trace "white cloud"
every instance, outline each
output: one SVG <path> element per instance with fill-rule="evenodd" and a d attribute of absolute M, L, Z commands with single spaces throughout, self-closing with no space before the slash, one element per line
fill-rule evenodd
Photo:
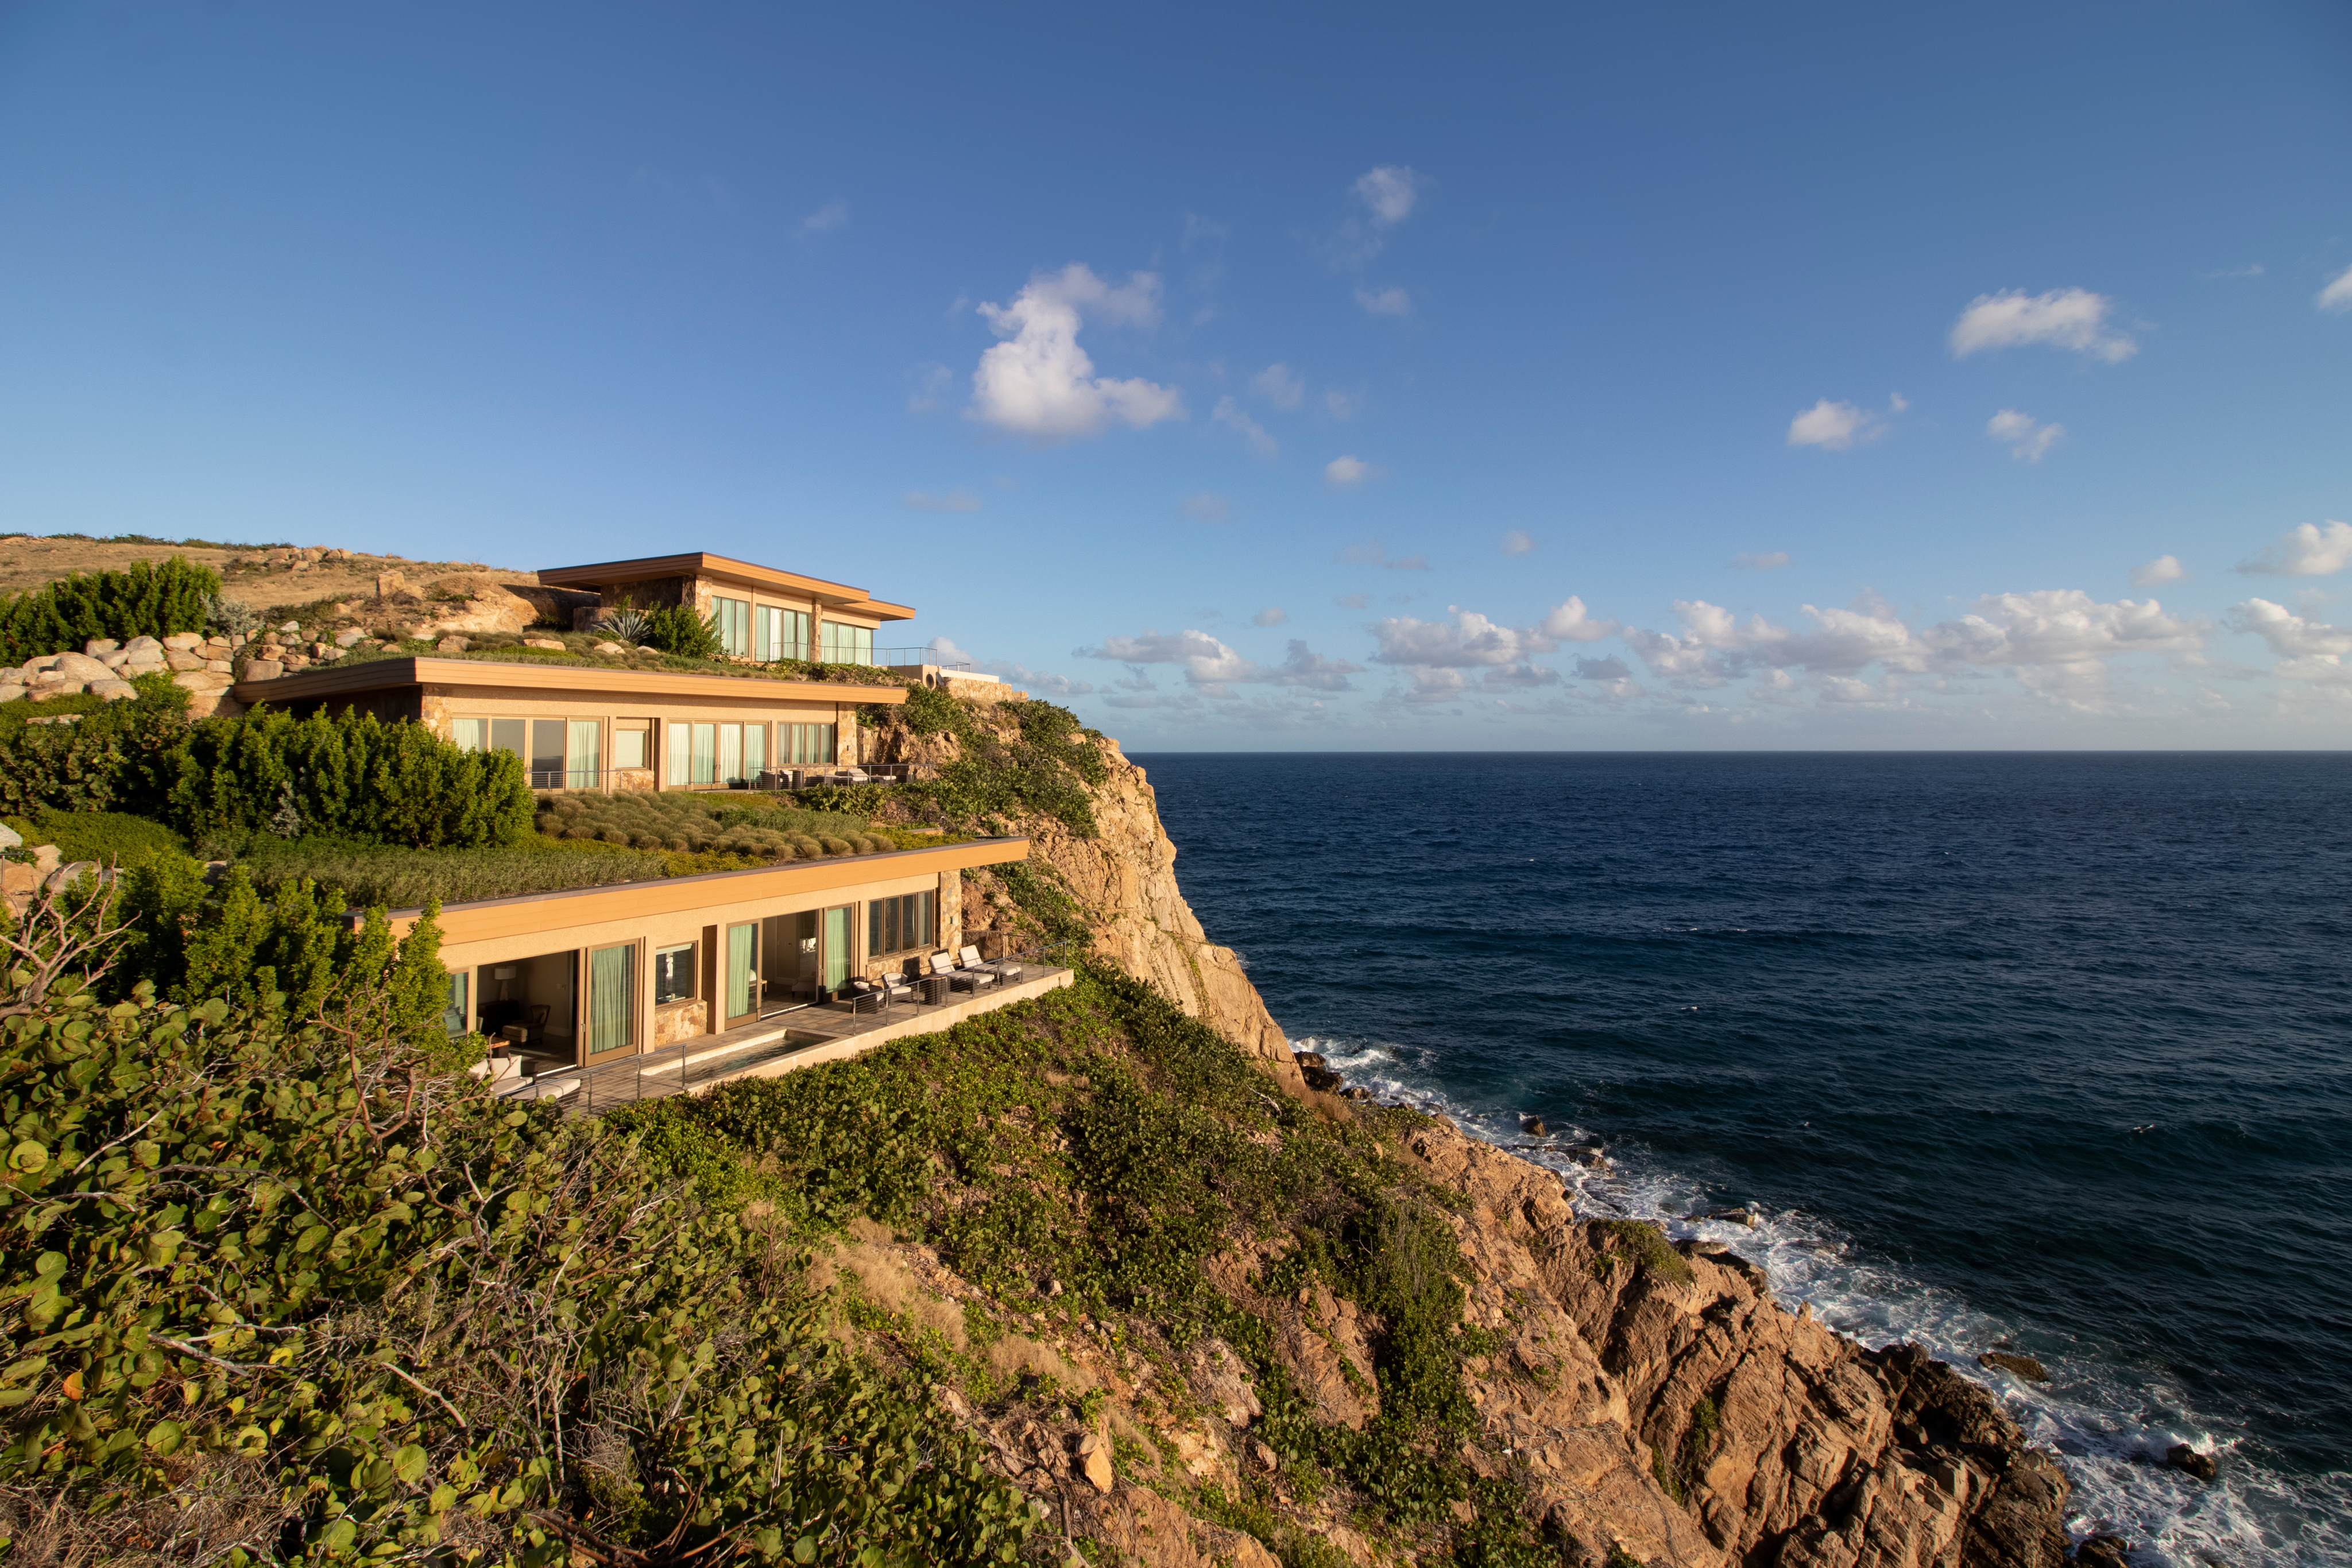
<path fill-rule="evenodd" d="M 1823 399 L 1791 420 L 1785 440 L 1790 447 L 1814 446 L 1832 451 L 1845 450 L 1858 443 L 1874 439 L 1885 432 L 1885 423 L 1878 416 L 1853 404 Z"/>
<path fill-rule="evenodd" d="M 1581 601 L 1572 597 L 1531 628 L 1515 628 L 1494 622 L 1481 613 L 1449 607 L 1452 622 L 1429 622 L 1412 617 L 1386 617 L 1370 628 L 1380 647 L 1374 657 L 1378 663 L 1423 669 L 1454 669 L 1525 664 L 1531 655 L 1554 651 L 1561 641 L 1592 642 L 1619 631 L 1616 622 L 1592 620 Z"/>
<path fill-rule="evenodd" d="M 1234 398 L 1229 395 L 1221 398 L 1213 410 L 1212 420 L 1237 432 L 1252 450 L 1262 456 L 1271 458 L 1276 455 L 1279 445 L 1265 428 L 1240 407 Z"/>
<path fill-rule="evenodd" d="M 1202 491 L 1185 497 L 1178 505 L 1179 513 L 1202 523 L 1222 524 L 1232 520 L 1232 505 L 1230 497 L 1214 492 Z"/>
<path fill-rule="evenodd" d="M 2133 586 L 2146 588 L 2182 580 L 2187 576 L 2186 569 L 2176 556 L 2166 554 L 2135 567 L 2129 572 L 2129 580 Z"/>
<path fill-rule="evenodd" d="M 2262 636 L 2280 661 L 2272 673 L 2286 677 L 2331 685 L 2352 681 L 2352 665 L 2346 664 L 2346 655 L 2352 655 L 2352 629 L 2310 622 L 2275 602 L 2257 598 L 2230 608 L 2227 619 L 2232 630 Z"/>
<path fill-rule="evenodd" d="M 845 199 L 835 198 L 807 215 L 799 225 L 798 233 L 803 236 L 824 233 L 845 225 L 848 222 L 849 205 Z"/>
<path fill-rule="evenodd" d="M 1988 422 L 1986 432 L 1988 436 L 2009 445 L 2012 458 L 2038 465 L 2051 448 L 2065 436 L 2064 426 L 2054 422 L 2043 423 L 2019 411 L 2003 408 Z"/>
<path fill-rule="evenodd" d="M 1412 302 L 1408 292 L 1401 287 L 1391 287 L 1376 290 L 1360 286 L 1355 291 L 1356 300 L 1367 312 L 1378 316 L 1405 317 L 1411 313 Z"/>
<path fill-rule="evenodd" d="M 1744 553 L 1735 556 L 1730 563 L 1735 569 L 1769 570 L 1787 568 L 1792 564 L 1790 555 L 1786 550 L 1763 553 Z"/>
<path fill-rule="evenodd" d="M 1076 656 L 1118 661 L 1131 665 L 1167 664 L 1181 666 L 1189 685 L 1213 690 L 1235 684 L 1267 684 L 1329 691 L 1349 690 L 1349 675 L 1361 672 L 1362 666 L 1314 654 L 1304 641 L 1292 640 L 1286 663 L 1272 666 L 1258 664 L 1207 632 L 1189 629 L 1172 635 L 1149 631 L 1137 637 L 1108 637 L 1097 645 L 1077 649 Z M 1121 683 L 1132 689 L 1149 688 L 1148 680 Z"/>
<path fill-rule="evenodd" d="M 2337 312 L 2352 310 L 2352 267 L 2348 267 L 2325 287 L 2315 298 L 2316 307 L 2324 311 Z"/>
<path fill-rule="evenodd" d="M 2106 324 L 2113 299 L 2075 287 L 2030 297 L 2018 289 L 1978 297 L 1950 329 L 1949 346 L 1956 358 L 1983 350 L 2040 342 L 2081 352 L 2115 363 L 2136 354 L 2137 345 L 2129 335 Z"/>
<path fill-rule="evenodd" d="M 2341 521 L 2328 520 L 2319 525 L 2300 524 L 2266 548 L 2260 556 L 2239 563 L 2235 570 L 2242 573 L 2296 577 L 2330 575 L 2352 564 L 2352 527 Z"/>
<path fill-rule="evenodd" d="M 1359 396 L 1337 390 L 1327 390 L 1323 397 L 1327 410 L 1334 420 L 1343 422 L 1351 419 L 1360 409 L 1361 401 Z"/>
<path fill-rule="evenodd" d="M 1523 530 L 1512 529 L 1503 534 L 1500 548 L 1507 556 L 1520 556 L 1532 552 L 1537 547 L 1531 537 Z"/>
<path fill-rule="evenodd" d="M 1304 380 L 1285 363 L 1277 362 L 1268 366 L 1251 379 L 1250 387 L 1279 409 L 1290 410 L 1298 407 L 1304 394 Z"/>
<path fill-rule="evenodd" d="M 1384 227 L 1398 224 L 1409 216 L 1427 182 L 1408 165 L 1384 165 L 1372 168 L 1355 182 L 1351 191 L 1369 211 L 1374 223 Z"/>
<path fill-rule="evenodd" d="M 1342 455 L 1330 461 L 1324 469 L 1324 477 L 1328 484 L 1339 487 L 1352 487 L 1379 473 L 1374 466 L 1353 455 Z"/>
<path fill-rule="evenodd" d="M 1622 680 L 1630 676 L 1632 669 L 1614 654 L 1600 659 L 1581 657 L 1576 661 L 1575 668 L 1578 678 L 1591 681 L 1611 682 Z"/>
<path fill-rule="evenodd" d="M 985 350 L 974 373 L 971 417 L 1040 442 L 1096 434 L 1114 418 L 1139 429 L 1183 413 L 1181 392 L 1144 380 L 1096 378 L 1092 361 L 1076 340 L 1083 318 L 1148 326 L 1158 320 L 1160 281 L 1152 273 L 1134 273 L 1124 286 L 1108 285 L 1081 264 L 1072 264 L 1058 274 L 1037 274 L 1009 306 L 982 303 L 978 308 L 999 336 L 1010 339 Z"/>
<path fill-rule="evenodd" d="M 2082 590 L 2050 590 L 1984 595 L 1971 614 L 1928 628 L 1919 641 L 1940 660 L 1980 666 L 2066 664 L 2123 653 L 2192 652 L 2201 646 L 2203 626 L 2166 613 L 2158 601 L 2099 602 Z"/>
<path fill-rule="evenodd" d="M 1278 607 L 1265 607 L 1255 613 L 1251 619 L 1252 625 L 1263 628 L 1276 626 L 1285 623 L 1288 619 L 1286 612 Z"/>
<path fill-rule="evenodd" d="M 982 504 L 977 497 L 963 491 L 953 491 L 937 495 L 920 491 L 909 491 L 902 498 L 902 506 L 908 509 L 935 512 L 960 513 L 980 510 Z"/>
<path fill-rule="evenodd" d="M 1375 565 L 1387 570 L 1427 571 L 1431 570 L 1424 555 L 1418 553 L 1400 558 L 1391 558 L 1387 555 L 1383 545 L 1377 541 L 1350 545 L 1341 550 L 1337 558 L 1341 563 Z"/>

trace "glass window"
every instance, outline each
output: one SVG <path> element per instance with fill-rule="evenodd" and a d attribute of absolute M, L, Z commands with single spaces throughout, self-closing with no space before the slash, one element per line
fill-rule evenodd
<path fill-rule="evenodd" d="M 716 767 L 717 736 L 718 727 L 714 724 L 693 724 L 691 727 L 691 765 L 688 782 L 695 784 L 709 784 L 717 781 Z"/>
<path fill-rule="evenodd" d="M 743 753 L 742 736 L 743 727 L 736 724 L 718 726 L 719 755 L 717 780 L 730 783 L 740 780 L 744 777 L 742 770 Z"/>
<path fill-rule="evenodd" d="M 726 933 L 724 987 L 726 1018 L 734 1019 L 752 1013 L 756 1006 L 755 977 L 758 972 L 758 925 L 752 923 L 729 926 Z"/>
<path fill-rule="evenodd" d="M 762 606 L 758 611 L 757 656 L 765 661 L 786 660 L 805 660 L 809 658 L 808 612 Z"/>
<path fill-rule="evenodd" d="M 826 990 L 839 990 L 847 981 L 850 959 L 849 951 L 854 909 L 845 904 L 822 911 L 821 983 Z"/>
<path fill-rule="evenodd" d="M 487 721 L 478 717 L 459 717 L 450 721 L 450 742 L 464 751 L 474 752 L 480 751 L 485 747 Z"/>
<path fill-rule="evenodd" d="M 568 787 L 576 789 L 596 789 L 602 784 L 601 744 L 602 725 L 598 720 L 569 720 L 568 761 Z"/>
<path fill-rule="evenodd" d="M 653 955 L 654 1004 L 659 1006 L 692 999 L 696 993 L 696 944 L 689 943 L 656 949 Z"/>
<path fill-rule="evenodd" d="M 682 786 L 688 782 L 691 726 L 675 721 L 666 721 L 667 762 L 666 782 L 668 786 Z"/>
<path fill-rule="evenodd" d="M 527 724 L 524 719 L 493 719 L 489 721 L 490 745 L 492 748 L 507 751 L 520 758 L 527 756 Z"/>
<path fill-rule="evenodd" d="M 789 731 L 790 756 L 780 759 L 797 765 L 830 765 L 835 762 L 837 727 L 833 725 L 793 725 L 785 727 Z"/>
<path fill-rule="evenodd" d="M 823 661 L 829 663 L 871 664 L 873 630 L 827 621 L 823 625 Z"/>
<path fill-rule="evenodd" d="M 742 741 L 743 778 L 754 780 L 767 768 L 766 755 L 767 727 L 762 723 L 743 726 Z"/>
<path fill-rule="evenodd" d="M 468 1032 L 468 999 L 470 970 L 460 970 L 448 974 L 446 998 L 442 1021 L 446 1034 L 454 1038 Z"/>
<path fill-rule="evenodd" d="M 594 950 L 590 953 L 590 1052 L 595 1054 L 625 1049 L 634 1043 L 634 965 L 635 946 L 634 943 Z"/>
<path fill-rule="evenodd" d="M 531 720 L 531 749 L 529 760 L 531 787 L 535 789 L 556 789 L 564 785 L 566 730 L 565 721 L 558 719 Z"/>
<path fill-rule="evenodd" d="M 616 768 L 640 768 L 646 766 L 647 732 L 642 728 L 615 729 L 613 765 Z"/>
<path fill-rule="evenodd" d="M 748 656 L 751 652 L 751 604 L 750 601 L 721 596 L 714 596 L 714 616 L 723 651 L 730 655 Z"/>
<path fill-rule="evenodd" d="M 868 906 L 868 956 L 875 956 L 917 949 L 928 949 L 933 943 L 934 893 L 926 892 L 872 901 Z"/>

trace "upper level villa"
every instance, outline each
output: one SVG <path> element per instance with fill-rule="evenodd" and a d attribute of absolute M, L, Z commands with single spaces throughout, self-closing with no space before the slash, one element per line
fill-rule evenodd
<path fill-rule="evenodd" d="M 648 609 L 686 603 L 713 619 L 728 656 L 764 663 L 790 660 L 873 665 L 919 663 L 912 649 L 877 649 L 877 634 L 887 623 L 912 619 L 914 609 L 876 598 L 866 590 L 705 552 L 541 570 L 541 585 L 596 593 L 599 604 L 574 610 L 574 629 L 591 630 L 603 610 L 627 607 Z"/>

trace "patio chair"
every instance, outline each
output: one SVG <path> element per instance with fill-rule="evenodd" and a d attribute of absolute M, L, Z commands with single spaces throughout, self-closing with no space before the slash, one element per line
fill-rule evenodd
<path fill-rule="evenodd" d="M 1019 978 L 1024 972 L 1021 965 L 1007 959 L 985 961 L 982 958 L 980 948 L 975 945 L 969 945 L 960 950 L 958 968 L 964 971 L 984 970 L 997 976 L 1001 982 L 1008 982 Z"/>
<path fill-rule="evenodd" d="M 930 974 L 947 979 L 950 990 L 970 990 L 974 992 L 999 982 L 1000 977 L 992 971 L 959 968 L 953 956 L 942 951 L 931 955 L 927 962 Z"/>
<path fill-rule="evenodd" d="M 902 974 L 885 971 L 878 978 L 877 983 L 882 987 L 893 1002 L 901 999 L 912 1000 L 917 993 L 915 985 L 909 977 Z"/>
<path fill-rule="evenodd" d="M 894 993 L 887 988 L 874 981 L 858 977 L 850 979 L 838 993 L 838 998 L 847 1005 L 852 1014 L 881 1014 L 887 1010 L 894 998 Z"/>

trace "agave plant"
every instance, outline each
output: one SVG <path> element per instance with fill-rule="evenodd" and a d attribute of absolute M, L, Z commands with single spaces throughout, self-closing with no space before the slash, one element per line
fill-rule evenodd
<path fill-rule="evenodd" d="M 642 643 L 648 626 L 648 617 L 645 612 L 631 606 L 607 611 L 600 617 L 602 629 L 614 639 L 632 643 Z"/>

